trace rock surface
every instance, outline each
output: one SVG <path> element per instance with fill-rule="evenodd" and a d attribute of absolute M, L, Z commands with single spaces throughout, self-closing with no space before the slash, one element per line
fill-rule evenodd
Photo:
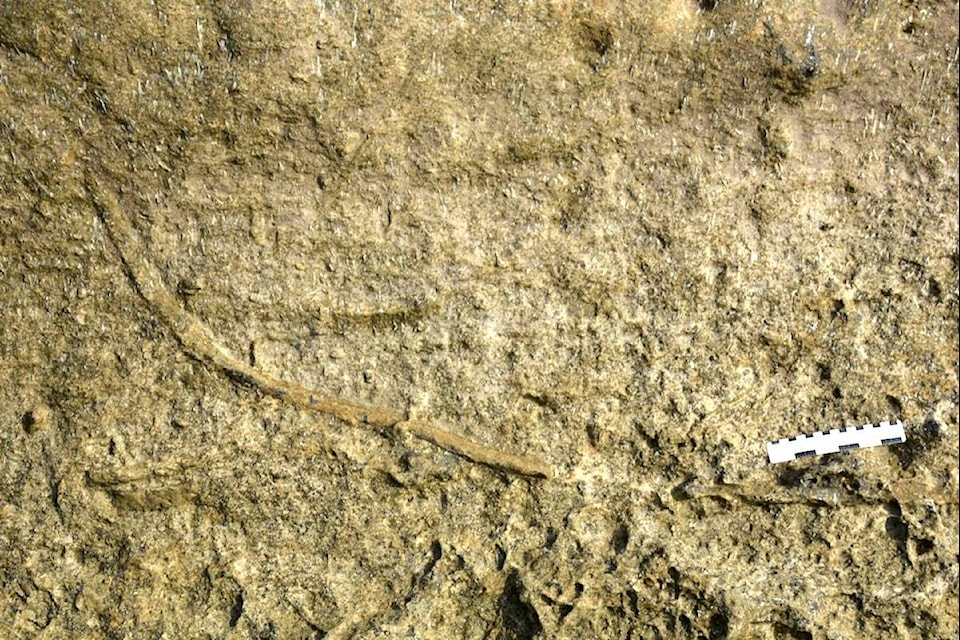
<path fill-rule="evenodd" d="M 958 10 L 957 2 L 669 2 L 631 9 L 613 2 L 275 2 L 116 2 L 0 3 L 0 636 L 14 638 L 957 638 L 958 630 Z M 444 424 L 472 440 L 552 464 L 555 478 L 533 480 L 471 463 L 403 432 L 361 428 L 293 406 L 195 359 L 140 293 L 86 187 L 93 182 L 113 191 L 167 292 L 249 367 L 357 402 Z M 897 418 L 905 420 L 908 443 L 768 466 L 764 442 L 798 433 Z"/>

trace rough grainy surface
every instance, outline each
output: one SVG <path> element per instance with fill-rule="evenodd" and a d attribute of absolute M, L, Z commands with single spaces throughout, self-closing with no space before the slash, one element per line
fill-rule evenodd
<path fill-rule="evenodd" d="M 958 630 L 958 10 L 957 2 L 789 1 L 610 3 L 244 1 L 142 2 L 2 0 L 0 21 L 0 637 L 15 638 L 956 638 Z M 529 479 L 471 463 L 404 432 L 360 428 L 273 397 L 196 358 L 138 287 L 87 186 L 112 191 L 167 292 L 248 367 L 331 394 L 442 425 L 477 442 L 550 463 L 554 479 Z M 795 432 L 903 418 L 908 444 L 769 466 L 763 443 Z"/>

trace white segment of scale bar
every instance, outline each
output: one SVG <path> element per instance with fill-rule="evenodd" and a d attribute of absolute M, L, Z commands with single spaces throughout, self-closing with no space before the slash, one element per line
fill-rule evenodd
<path fill-rule="evenodd" d="M 898 420 L 894 422 L 883 422 L 855 427 L 847 427 L 805 435 L 803 434 L 789 438 L 767 443 L 767 453 L 771 464 L 786 462 L 805 457 L 905 442 L 906 438 L 902 422 Z"/>

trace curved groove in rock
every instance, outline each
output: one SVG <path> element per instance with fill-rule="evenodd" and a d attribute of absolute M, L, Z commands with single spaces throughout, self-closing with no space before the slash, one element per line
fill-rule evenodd
<path fill-rule="evenodd" d="M 383 429 L 405 430 L 414 436 L 457 454 L 473 462 L 527 476 L 551 478 L 554 473 L 550 465 L 536 458 L 508 453 L 473 441 L 428 422 L 408 419 L 402 413 L 391 409 L 365 405 L 313 390 L 297 383 L 277 378 L 246 364 L 229 353 L 203 322 L 185 310 L 166 287 L 158 270 L 146 256 L 141 241 L 113 192 L 88 179 L 87 187 L 126 269 L 137 290 L 150 307 L 170 328 L 186 352 L 196 359 L 220 370 L 229 376 L 247 383 L 272 396 L 288 401 L 301 408 L 334 416 L 356 426 L 363 425 Z"/>

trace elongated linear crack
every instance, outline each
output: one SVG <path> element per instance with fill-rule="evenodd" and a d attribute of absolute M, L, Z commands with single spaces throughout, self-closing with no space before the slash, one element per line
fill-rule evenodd
<path fill-rule="evenodd" d="M 159 272 L 147 256 L 137 233 L 122 209 L 115 193 L 89 178 L 86 186 L 98 209 L 107 230 L 136 289 L 154 312 L 172 331 L 186 352 L 196 359 L 225 373 L 230 377 L 256 387 L 265 393 L 289 402 L 303 409 L 334 416 L 355 426 L 401 430 L 474 462 L 525 476 L 553 478 L 553 468 L 537 458 L 510 453 L 478 443 L 427 421 L 406 418 L 405 414 L 392 409 L 366 405 L 311 389 L 295 382 L 279 379 L 243 362 L 232 355 L 202 321 L 182 308 L 174 296 L 164 284 Z"/>

